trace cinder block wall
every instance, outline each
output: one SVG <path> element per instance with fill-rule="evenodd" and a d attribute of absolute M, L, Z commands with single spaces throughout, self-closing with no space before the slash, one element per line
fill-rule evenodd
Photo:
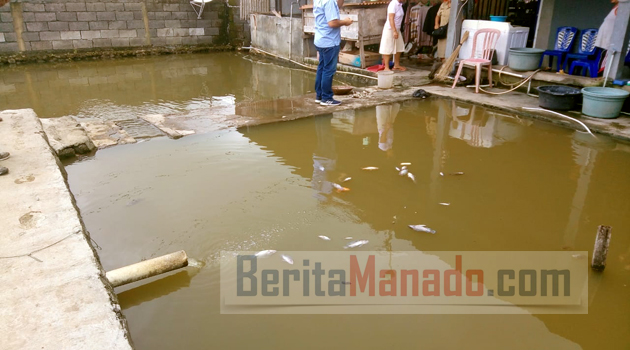
<path fill-rule="evenodd" d="M 225 45 L 233 41 L 244 37 L 244 23 L 238 20 L 238 8 L 227 8 L 225 0 L 214 0 L 206 5 L 200 20 L 187 0 L 106 0 L 102 1 L 90 0 L 25 0 L 20 2 L 12 2 L 0 8 L 0 53 L 13 53 L 22 51 L 63 50 L 153 46 L 188 45 L 208 44 Z"/>

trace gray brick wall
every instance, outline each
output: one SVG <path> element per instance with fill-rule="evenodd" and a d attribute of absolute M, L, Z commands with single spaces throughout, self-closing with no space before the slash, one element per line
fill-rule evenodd
<path fill-rule="evenodd" d="M 21 39 L 27 51 L 87 49 L 105 47 L 134 47 L 147 45 L 143 12 L 143 0 L 21 0 L 21 16 L 24 24 Z M 206 5 L 202 18 L 198 19 L 188 0 L 144 0 L 149 27 L 149 33 L 152 46 L 213 44 L 226 42 L 223 20 L 227 9 L 223 1 L 214 1 Z M 19 51 L 18 40 L 13 27 L 14 15 L 11 11 L 11 5 L 0 6 L 0 54 Z M 230 25 L 231 29 L 235 29 L 240 33 L 231 33 L 232 38 L 244 35 L 246 24 L 239 20 L 238 11 L 232 11 L 233 21 Z"/>
<path fill-rule="evenodd" d="M 6 6 L 0 7 L 0 53 L 10 52 L 14 52 L 18 50 L 18 45 L 16 40 L 16 36 L 14 31 L 12 14 L 11 16 L 9 5 L 4 5 Z"/>

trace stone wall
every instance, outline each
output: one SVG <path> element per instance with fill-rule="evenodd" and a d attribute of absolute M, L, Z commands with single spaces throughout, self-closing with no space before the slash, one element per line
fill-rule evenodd
<path fill-rule="evenodd" d="M 200 20 L 187 0 L 107 0 L 103 1 L 87 0 L 25 0 L 20 2 L 12 2 L 0 8 L 0 53 L 8 53 L 49 50 L 64 50 L 177 45 L 225 45 L 244 37 L 243 30 L 245 24 L 238 19 L 238 9 L 228 7 L 224 0 L 215 0 L 206 5 Z"/>

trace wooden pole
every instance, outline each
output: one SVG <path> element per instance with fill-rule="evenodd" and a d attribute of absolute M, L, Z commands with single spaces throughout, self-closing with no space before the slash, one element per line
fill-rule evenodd
<path fill-rule="evenodd" d="M 598 228 L 593 254 L 591 266 L 593 270 L 599 271 L 603 271 L 605 269 L 610 240 L 611 240 L 611 227 L 609 226 L 600 225 Z"/>

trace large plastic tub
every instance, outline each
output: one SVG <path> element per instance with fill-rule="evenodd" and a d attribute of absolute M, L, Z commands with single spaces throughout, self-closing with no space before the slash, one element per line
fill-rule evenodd
<path fill-rule="evenodd" d="M 591 117 L 604 118 L 614 118 L 618 117 L 620 113 L 625 100 L 630 94 L 630 92 L 621 89 L 601 87 L 587 87 L 582 89 L 583 99 L 582 113 Z"/>
<path fill-rule="evenodd" d="M 508 65 L 510 69 L 517 71 L 529 71 L 536 70 L 539 66 L 540 60 L 545 50 L 533 48 L 510 48 L 509 50 Z"/>
<path fill-rule="evenodd" d="M 578 99 L 581 95 L 581 91 L 577 88 L 565 86 L 557 86 L 551 85 L 549 86 L 541 86 L 537 88 L 539 95 L 539 106 L 543 108 L 555 110 L 570 110 L 574 108 Z"/>

